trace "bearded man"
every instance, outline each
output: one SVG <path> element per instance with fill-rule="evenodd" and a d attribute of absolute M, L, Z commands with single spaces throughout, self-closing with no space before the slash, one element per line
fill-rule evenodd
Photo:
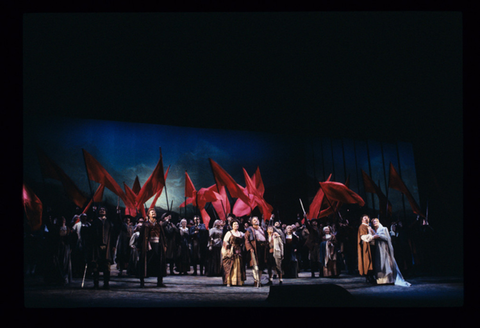
<path fill-rule="evenodd" d="M 258 217 L 253 217 L 251 221 L 252 225 L 246 229 L 245 236 L 245 243 L 246 251 L 250 253 L 250 264 L 253 269 L 254 287 L 261 287 L 261 280 L 262 272 L 267 266 L 267 243 L 266 233 L 264 229 L 260 227 Z"/>

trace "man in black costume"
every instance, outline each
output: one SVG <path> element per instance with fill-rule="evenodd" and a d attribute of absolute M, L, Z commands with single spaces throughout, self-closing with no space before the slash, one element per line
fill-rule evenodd
<path fill-rule="evenodd" d="M 140 286 L 144 288 L 144 277 L 157 277 L 157 287 L 166 287 L 163 283 L 163 277 L 167 276 L 166 267 L 166 238 L 162 224 L 156 218 L 156 210 L 153 208 L 148 210 L 148 215 L 147 219 L 139 229 L 140 234 L 139 237 L 140 246 L 139 251 L 138 274 L 140 281 Z"/>
<path fill-rule="evenodd" d="M 99 289 L 99 271 L 103 271 L 104 283 L 103 287 L 109 290 L 110 272 L 110 266 L 112 265 L 114 256 L 116 239 L 115 232 L 115 224 L 106 216 L 107 212 L 105 207 L 100 207 L 98 213 L 98 217 L 94 218 L 91 224 L 93 253 L 92 256 L 92 267 L 94 282 L 94 288 Z"/>
<path fill-rule="evenodd" d="M 191 241 L 192 256 L 191 259 L 194 270 L 193 275 L 197 275 L 197 265 L 201 266 L 200 267 L 200 275 L 204 275 L 204 270 L 205 262 L 207 254 L 208 234 L 205 224 L 201 223 L 200 216 L 194 216 L 194 225 L 191 227 L 189 232 Z"/>
<path fill-rule="evenodd" d="M 174 275 L 174 267 L 176 260 L 176 255 L 179 245 L 179 231 L 175 224 L 171 220 L 171 212 L 165 212 L 162 216 L 162 225 L 165 233 L 167 249 L 166 247 L 166 261 L 169 265 L 170 271 L 170 275 Z"/>

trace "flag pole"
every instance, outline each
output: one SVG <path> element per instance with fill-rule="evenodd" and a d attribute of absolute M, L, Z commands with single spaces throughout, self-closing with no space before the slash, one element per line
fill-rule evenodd
<path fill-rule="evenodd" d="M 164 179 L 165 184 L 164 184 L 166 200 L 167 207 L 167 211 L 169 211 L 168 195 L 166 183 L 166 179 Z M 159 147 L 160 154 L 160 158 L 162 161 L 162 176 L 164 176 L 163 165 L 163 159 L 162 154 L 161 147 Z"/>

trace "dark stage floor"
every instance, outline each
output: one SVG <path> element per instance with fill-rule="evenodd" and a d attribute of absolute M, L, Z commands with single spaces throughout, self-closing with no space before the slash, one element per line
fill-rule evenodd
<path fill-rule="evenodd" d="M 247 270 L 247 280 L 243 287 L 227 287 L 222 285 L 222 279 L 218 277 L 168 275 L 164 280 L 166 288 L 156 288 L 156 278 L 146 278 L 145 288 L 140 288 L 138 278 L 124 276 L 118 277 L 118 271 L 112 268 L 112 276 L 109 290 L 102 290 L 103 283 L 100 279 L 100 290 L 92 290 L 93 282 L 91 278 L 86 279 L 84 288 L 81 288 L 81 278 L 74 278 L 71 284 L 63 286 L 46 285 L 40 277 L 25 277 L 23 306 L 27 309 L 36 308 L 69 308 L 86 307 L 90 308 L 105 307 L 129 307 L 133 308 L 156 307 L 313 307 L 321 306 L 342 307 L 380 307 L 461 308 L 465 306 L 464 297 L 464 280 L 462 276 L 430 276 L 406 278 L 413 286 L 405 287 L 390 285 L 373 286 L 366 283 L 363 277 L 348 275 L 343 273 L 337 278 L 311 278 L 309 272 L 300 272 L 297 279 L 285 279 L 281 287 L 275 279 L 273 286 L 253 287 L 253 279 L 251 270 Z M 263 275 L 262 280 L 266 282 L 267 275 Z"/>

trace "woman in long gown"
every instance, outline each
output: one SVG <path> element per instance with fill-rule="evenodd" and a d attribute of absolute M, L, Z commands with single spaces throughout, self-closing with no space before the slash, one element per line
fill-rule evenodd
<path fill-rule="evenodd" d="M 374 239 L 376 244 L 374 256 L 374 272 L 377 279 L 377 284 L 393 284 L 407 287 L 411 285 L 411 284 L 404 280 L 394 257 L 394 250 L 391 242 L 391 238 L 388 229 L 379 222 L 378 218 L 375 218 L 371 221 L 375 231 Z"/>
<path fill-rule="evenodd" d="M 242 248 L 244 244 L 244 233 L 239 230 L 239 224 L 237 220 L 232 220 L 232 230 L 228 231 L 224 236 L 222 250 L 222 262 L 224 274 L 223 277 L 223 283 L 229 287 L 233 285 L 242 286 L 246 278 L 246 272 L 244 262 L 242 256 Z"/>

